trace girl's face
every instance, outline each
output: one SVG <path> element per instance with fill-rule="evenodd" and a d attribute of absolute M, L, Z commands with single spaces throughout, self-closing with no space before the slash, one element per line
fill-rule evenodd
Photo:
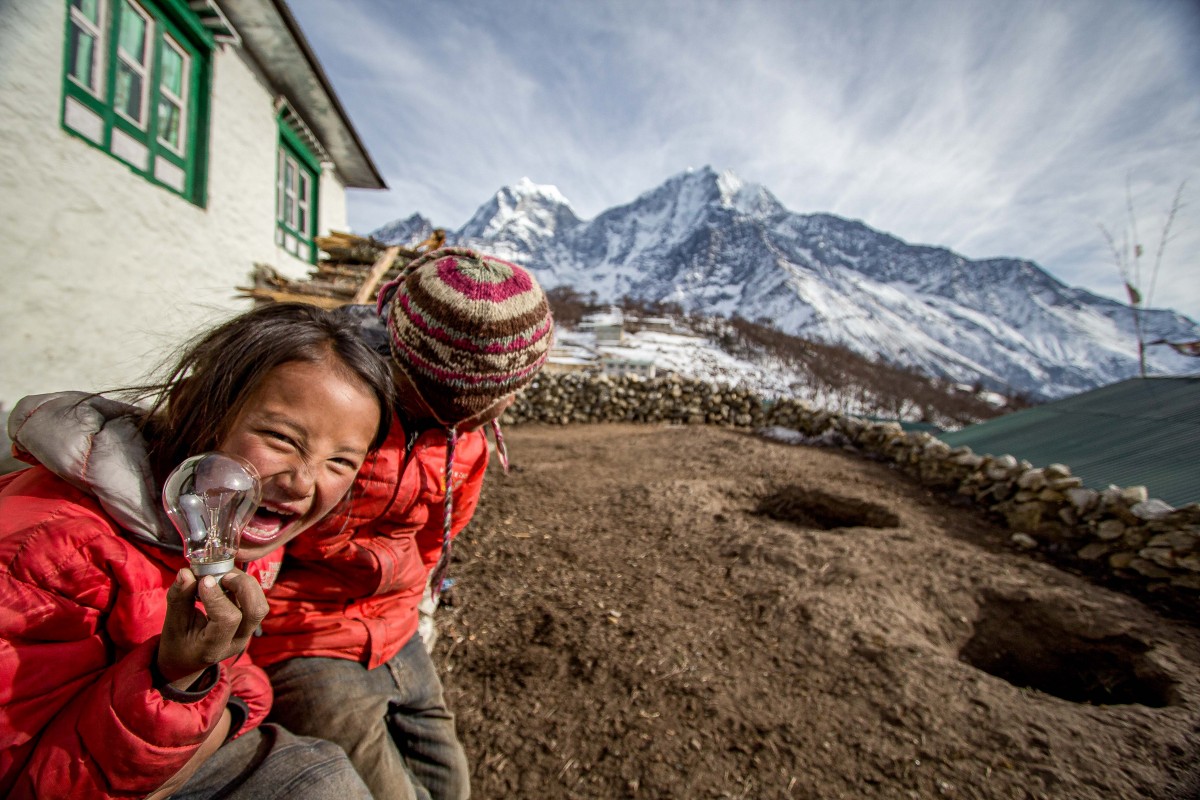
<path fill-rule="evenodd" d="M 278 366 L 266 374 L 232 423 L 217 449 L 246 459 L 256 467 L 262 480 L 262 502 L 244 532 L 237 557 L 241 563 L 258 559 L 284 545 L 330 512 L 349 490 L 366 456 L 380 420 L 381 409 L 371 389 L 331 355 L 320 363 L 292 362 Z"/>

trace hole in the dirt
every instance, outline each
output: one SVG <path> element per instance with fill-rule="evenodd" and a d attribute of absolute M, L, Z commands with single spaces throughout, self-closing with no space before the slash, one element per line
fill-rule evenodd
<path fill-rule="evenodd" d="M 867 527 L 880 528 L 895 527 L 899 525 L 899 516 L 885 508 L 865 501 L 830 494 L 820 491 L 791 485 L 760 499 L 754 513 L 805 527 L 827 530 L 850 527 Z"/>
<path fill-rule="evenodd" d="M 1144 657 L 1149 645 L 1127 635 L 1089 638 L 1070 628 L 1051 605 L 994 599 L 981 612 L 972 637 L 960 651 L 960 660 L 1020 688 L 1031 688 L 1072 702 L 1099 705 L 1137 704 L 1157 708 L 1171 704 L 1175 681 Z"/>

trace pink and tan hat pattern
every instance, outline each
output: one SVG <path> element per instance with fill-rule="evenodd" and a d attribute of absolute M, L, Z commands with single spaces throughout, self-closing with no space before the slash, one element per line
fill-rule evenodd
<path fill-rule="evenodd" d="M 547 358 L 553 337 L 553 321 L 544 292 L 530 273 L 518 265 L 465 248 L 448 247 L 419 256 L 392 285 L 380 290 L 380 308 L 389 303 L 388 327 L 394 359 L 441 422 L 450 426 L 481 412 L 523 387 L 534 377 Z"/>

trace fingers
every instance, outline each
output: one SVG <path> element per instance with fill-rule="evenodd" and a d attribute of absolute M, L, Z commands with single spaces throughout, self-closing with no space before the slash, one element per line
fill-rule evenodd
<path fill-rule="evenodd" d="M 190 569 L 181 569 L 167 592 L 167 607 L 158 653 L 158 670 L 170 682 L 195 677 L 206 667 L 242 652 L 269 609 L 259 582 L 238 569 L 223 576 L 204 576 L 198 579 Z M 197 597 L 203 605 L 203 612 L 196 607 Z"/>
<path fill-rule="evenodd" d="M 168 590 L 167 594 L 168 614 L 171 608 L 184 610 L 190 613 L 194 605 L 197 588 L 197 579 L 190 569 L 184 568 L 178 572 L 175 580 Z"/>
<path fill-rule="evenodd" d="M 197 624 L 195 605 L 198 585 L 195 575 L 187 568 L 180 569 L 167 593 L 167 604 L 157 658 L 158 671 L 171 683 L 183 676 L 193 675 L 197 669 L 202 669 L 204 665 L 196 665 L 189 643 Z"/>
<path fill-rule="evenodd" d="M 203 634 L 206 655 L 212 656 L 219 651 L 221 655 L 212 660 L 221 660 L 242 650 L 268 610 L 267 602 L 258 581 L 239 570 L 234 570 L 218 579 L 206 575 L 200 582 L 199 593 L 208 621 Z"/>
<path fill-rule="evenodd" d="M 231 644 L 242 620 L 242 612 L 222 589 L 216 577 L 207 574 L 200 579 L 198 592 L 207 620 L 197 642 L 197 656 L 206 663 L 215 663 L 231 655 Z"/>
<path fill-rule="evenodd" d="M 269 608 L 258 581 L 237 569 L 223 576 L 204 576 L 199 579 L 188 569 L 181 569 L 167 592 L 167 611 L 159 647 L 159 668 L 164 676 L 188 675 L 243 651 Z M 197 597 L 203 605 L 203 613 L 196 608 Z"/>
<path fill-rule="evenodd" d="M 241 620 L 233 639 L 237 642 L 245 643 L 254 632 L 268 612 L 268 604 L 260 584 L 256 579 L 239 570 L 234 570 L 223 577 L 221 581 L 222 587 L 239 609 L 241 614 Z"/>
<path fill-rule="evenodd" d="M 198 586 L 196 577 L 189 569 L 183 568 L 177 574 L 175 580 L 169 588 L 167 594 L 167 605 L 163 628 L 164 635 L 178 637 L 185 636 L 195 623 L 195 602 Z"/>

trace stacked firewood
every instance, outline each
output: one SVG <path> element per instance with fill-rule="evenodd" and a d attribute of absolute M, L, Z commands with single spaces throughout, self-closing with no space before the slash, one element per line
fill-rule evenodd
<path fill-rule="evenodd" d="M 379 287 L 396 277 L 409 262 L 423 253 L 441 247 L 445 241 L 445 231 L 439 228 L 426 240 L 412 247 L 390 246 L 373 238 L 337 231 L 314 240 L 323 256 L 304 280 L 296 280 L 285 277 L 269 265 L 256 263 L 253 270 L 253 287 L 238 287 L 239 293 L 258 302 L 304 302 L 329 308 L 351 303 L 373 303 Z"/>

